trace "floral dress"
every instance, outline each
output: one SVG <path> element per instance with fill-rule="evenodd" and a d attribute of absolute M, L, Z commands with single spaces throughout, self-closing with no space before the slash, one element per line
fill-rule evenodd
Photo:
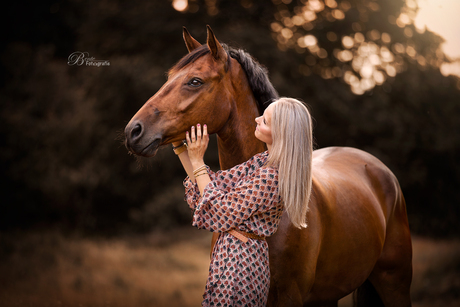
<path fill-rule="evenodd" d="M 193 225 L 199 228 L 221 233 L 213 250 L 205 292 L 203 296 L 202 306 L 266 306 L 270 281 L 270 275 L 268 253 L 268 245 L 265 240 L 251 239 L 244 243 L 226 231 L 235 229 L 264 237 L 270 236 L 276 232 L 283 212 L 283 207 L 278 194 L 278 169 L 264 166 L 268 157 L 268 151 L 256 155 L 246 162 L 225 171 L 212 172 L 208 167 L 208 173 L 212 180 L 205 188 L 201 198 L 198 186 L 188 178 L 184 179 L 185 193 L 185 199 L 193 210 Z"/>

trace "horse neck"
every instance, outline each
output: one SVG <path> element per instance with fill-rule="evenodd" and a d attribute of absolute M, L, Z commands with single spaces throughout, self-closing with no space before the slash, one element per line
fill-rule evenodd
<path fill-rule="evenodd" d="M 237 76 L 233 77 L 233 81 L 232 110 L 231 114 L 225 126 L 217 133 L 217 137 L 219 156 L 219 160 L 221 169 L 228 169 L 236 165 L 246 161 L 256 154 L 266 150 L 265 144 L 256 138 L 254 134 L 256 125 L 255 119 L 260 113 L 257 102 L 248 84 L 245 73 L 241 69 L 237 72 Z"/>

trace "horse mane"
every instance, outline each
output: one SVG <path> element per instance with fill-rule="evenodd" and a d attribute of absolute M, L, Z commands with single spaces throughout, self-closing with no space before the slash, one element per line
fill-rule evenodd
<path fill-rule="evenodd" d="M 223 44 L 222 45 L 230 56 L 239 62 L 246 74 L 251 89 L 258 103 L 261 112 L 263 112 L 266 108 L 271 103 L 279 97 L 277 92 L 270 81 L 268 76 L 268 72 L 267 68 L 263 66 L 248 53 L 241 49 L 236 49 Z"/>
<path fill-rule="evenodd" d="M 277 92 L 270 81 L 268 75 L 268 70 L 254 59 L 250 54 L 241 49 L 237 49 L 230 47 L 223 43 L 222 46 L 229 56 L 227 66 L 228 68 L 230 65 L 230 57 L 238 61 L 245 72 L 251 89 L 258 104 L 260 111 L 263 112 L 268 106 L 271 103 L 279 97 Z M 205 43 L 202 47 L 197 48 L 185 56 L 174 66 L 169 70 L 168 75 L 169 75 L 179 70 L 203 56 L 211 52 Z"/>

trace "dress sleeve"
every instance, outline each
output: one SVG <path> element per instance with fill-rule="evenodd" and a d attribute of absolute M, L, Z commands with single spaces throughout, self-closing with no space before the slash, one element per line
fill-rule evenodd
<path fill-rule="evenodd" d="M 265 153 L 261 153 L 254 156 L 246 162 L 239 164 L 228 170 L 221 170 L 214 173 L 207 165 L 207 170 L 211 180 L 214 186 L 220 189 L 225 189 L 229 186 L 235 186 L 235 182 L 237 182 L 246 176 L 265 163 L 267 155 L 266 151 Z M 183 183 L 185 190 L 185 199 L 191 209 L 195 210 L 200 198 L 200 194 L 199 189 L 197 184 L 192 182 L 189 177 L 186 177 Z"/>
<path fill-rule="evenodd" d="M 275 169 L 262 167 L 258 169 L 234 187 L 227 189 L 219 188 L 215 181 L 211 181 L 204 190 L 203 196 L 199 201 L 195 209 L 193 217 L 193 225 L 199 228 L 205 229 L 216 232 L 224 232 L 232 229 L 243 223 L 247 220 L 256 212 L 261 211 L 265 211 L 271 208 L 273 204 L 278 202 L 278 183 Z"/>
<path fill-rule="evenodd" d="M 191 209 L 195 210 L 200 198 L 200 192 L 198 186 L 196 182 L 192 182 L 190 178 L 188 176 L 184 179 L 183 184 L 185 188 L 185 200 L 188 204 Z M 216 177 L 215 173 L 207 166 L 206 165 L 207 172 L 211 179 L 211 181 L 215 181 L 215 177 Z"/>

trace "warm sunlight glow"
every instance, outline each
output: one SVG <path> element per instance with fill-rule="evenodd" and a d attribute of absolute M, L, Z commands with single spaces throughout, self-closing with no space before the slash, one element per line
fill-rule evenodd
<path fill-rule="evenodd" d="M 324 3 L 322 1 L 316 0 L 309 0 L 307 5 L 309 9 L 313 11 L 318 12 L 322 11 L 324 8 Z"/>
<path fill-rule="evenodd" d="M 305 46 L 309 47 L 313 46 L 317 44 L 317 40 L 315 36 L 311 35 L 307 35 L 303 38 L 304 40 Z"/>
<path fill-rule="evenodd" d="M 188 6 L 188 0 L 173 0 L 172 5 L 174 9 L 181 12 L 186 10 Z"/>
<path fill-rule="evenodd" d="M 337 6 L 337 2 L 334 0 L 325 0 L 325 4 L 329 7 L 332 8 L 336 8 Z"/>
<path fill-rule="evenodd" d="M 417 0 L 417 2 L 419 9 L 417 16 L 415 17 L 414 24 L 419 31 L 427 29 L 438 34 L 446 40 L 441 46 L 445 54 L 452 60 L 460 60 L 460 20 L 458 16 L 460 13 L 460 0 Z M 446 63 L 441 65 L 441 72 L 445 75 L 453 74 L 460 76 L 460 64 L 457 62 L 450 64 Z"/>
<path fill-rule="evenodd" d="M 349 49 L 353 47 L 354 43 L 354 42 L 352 38 L 348 36 L 344 36 L 342 39 L 342 43 L 345 48 Z"/>
<path fill-rule="evenodd" d="M 449 75 L 460 75 L 460 62 L 455 62 L 453 63 L 445 63 L 441 65 L 440 70 L 442 74 L 446 76 Z"/>
<path fill-rule="evenodd" d="M 345 18 L 345 13 L 344 15 L 343 11 L 337 9 L 332 11 L 332 15 L 335 19 L 340 20 Z"/>
<path fill-rule="evenodd" d="M 305 62 L 299 69 L 304 75 L 317 74 L 325 79 L 342 78 L 356 95 L 361 95 L 407 69 L 406 65 L 408 60 L 417 64 L 422 71 L 429 67 L 439 67 L 444 75 L 453 74 L 460 75 L 460 20 L 456 18 L 460 10 L 460 0 L 405 0 L 405 4 L 396 16 L 388 16 L 389 23 L 399 27 L 403 40 L 397 34 L 384 32 L 377 28 L 367 27 L 370 12 L 377 12 L 382 10 L 376 1 L 363 1 L 364 6 L 355 5 L 346 0 L 301 0 L 301 4 L 291 12 L 283 6 L 275 16 L 277 21 L 271 24 L 273 36 L 278 42 L 278 47 L 282 50 L 295 49 L 299 54 L 306 53 Z M 418 43 L 418 33 L 423 34 L 426 27 L 446 39 L 446 43 L 442 44 L 438 50 L 432 50 L 428 53 Z M 332 31 L 316 34 L 313 29 L 325 31 L 324 24 L 338 22 L 351 17 L 347 14 L 356 14 L 356 11 L 349 11 L 353 6 L 357 9 L 360 21 L 352 21 L 350 32 L 343 32 L 339 35 Z M 452 60 L 459 60 L 450 64 L 445 62 L 444 52 Z M 337 42 L 332 50 L 327 47 L 329 42 Z"/>
<path fill-rule="evenodd" d="M 459 17 L 460 11 L 460 0 L 418 0 L 419 10 L 414 23 L 418 29 L 422 29 L 427 28 L 431 31 L 436 33 L 443 37 L 446 41 L 443 45 L 443 50 L 451 59 L 460 58 L 460 21 Z"/>

